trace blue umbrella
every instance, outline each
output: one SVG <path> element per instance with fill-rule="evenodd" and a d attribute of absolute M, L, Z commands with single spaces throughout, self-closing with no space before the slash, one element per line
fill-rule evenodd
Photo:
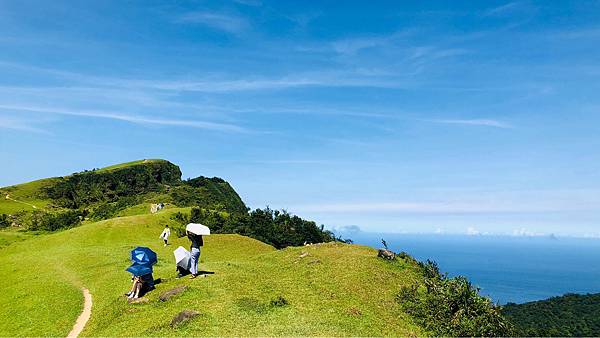
<path fill-rule="evenodd" d="M 149 274 L 151 274 L 153 271 L 151 266 L 146 264 L 140 264 L 134 263 L 129 267 L 125 270 L 131 273 L 135 276 L 143 276 Z"/>
<path fill-rule="evenodd" d="M 150 249 L 146 247 L 138 247 L 131 251 L 131 260 L 135 265 L 135 263 L 142 264 L 147 264 L 154 265 L 157 261 L 157 254 Z"/>

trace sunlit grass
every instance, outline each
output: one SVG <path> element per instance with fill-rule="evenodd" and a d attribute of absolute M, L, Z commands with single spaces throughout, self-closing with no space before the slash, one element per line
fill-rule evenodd
<path fill-rule="evenodd" d="M 417 277 L 413 266 L 403 261 L 392 263 L 377 259 L 375 250 L 362 246 L 334 243 L 277 250 L 261 242 L 237 235 L 215 235 L 206 237 L 199 268 L 215 273 L 205 278 L 176 280 L 172 252 L 179 244 L 187 248 L 190 244 L 186 238 L 172 238 L 172 244 L 165 248 L 158 238 L 163 226 L 170 221 L 169 215 L 179 209 L 170 209 L 157 214 L 122 217 L 86 225 L 58 233 L 40 236 L 14 243 L 0 250 L 0 273 L 5 279 L 0 288 L 0 335 L 67 335 L 82 307 L 81 287 L 88 287 L 94 299 L 92 316 L 82 334 L 95 336 L 170 335 L 335 335 L 371 336 L 376 335 L 413 335 L 422 333 L 400 309 L 394 298 L 399 289 Z M 130 287 L 130 275 L 123 270 L 128 266 L 129 250 L 138 245 L 149 246 L 158 253 L 159 262 L 155 267 L 155 277 L 164 280 L 149 296 L 149 304 L 128 305 L 122 294 Z M 196 310 L 201 315 L 174 329 L 169 324 L 174 315 L 185 309 Z M 159 294 L 180 285 L 189 285 L 189 290 L 167 302 L 158 301 Z M 283 306 L 271 305 L 281 296 L 289 303 Z"/>

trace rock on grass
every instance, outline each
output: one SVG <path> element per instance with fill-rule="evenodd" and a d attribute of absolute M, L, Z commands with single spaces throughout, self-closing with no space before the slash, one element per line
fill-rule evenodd
<path fill-rule="evenodd" d="M 163 301 L 167 301 L 173 297 L 184 292 L 188 287 L 189 286 L 181 286 L 167 291 L 163 293 L 159 296 L 159 300 L 165 302 Z"/>
<path fill-rule="evenodd" d="M 171 322 L 171 326 L 174 327 L 181 325 L 181 324 L 186 322 L 199 315 L 199 313 L 195 311 L 191 310 L 183 310 L 174 317 Z"/>

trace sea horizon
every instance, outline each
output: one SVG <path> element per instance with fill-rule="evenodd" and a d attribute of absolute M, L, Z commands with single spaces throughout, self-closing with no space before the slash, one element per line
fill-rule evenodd
<path fill-rule="evenodd" d="M 571 293 L 583 294 L 600 292 L 600 268 L 596 263 L 600 258 L 600 243 L 596 237 L 586 237 L 547 235 L 521 236 L 502 234 L 483 234 L 395 233 L 385 233 L 358 231 L 338 231 L 336 234 L 344 238 L 351 239 L 354 243 L 379 248 L 383 247 L 381 240 L 384 239 L 389 249 L 395 252 L 406 252 L 420 261 L 432 260 L 438 264 L 441 271 L 447 273 L 449 277 L 464 276 L 480 289 L 480 293 L 498 304 L 531 302 Z"/>

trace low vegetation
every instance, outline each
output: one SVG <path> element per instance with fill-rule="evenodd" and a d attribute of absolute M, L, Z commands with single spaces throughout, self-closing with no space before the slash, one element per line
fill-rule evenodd
<path fill-rule="evenodd" d="M 407 260 L 388 262 L 376 257 L 376 250 L 362 246 L 344 244 L 337 242 L 278 250 L 262 242 L 239 235 L 216 234 L 206 237 L 199 268 L 215 274 L 193 280 L 186 278 L 176 279 L 172 251 L 179 246 L 189 247 L 188 238 L 173 238 L 171 245 L 164 247 L 158 237 L 165 223 L 171 222 L 171 216 L 177 212 L 189 213 L 189 209 L 170 209 L 159 213 L 116 218 L 82 225 L 68 230 L 29 238 L 0 249 L 0 273 L 3 277 L 0 295 L 0 336 L 66 336 L 82 308 L 83 299 L 79 288 L 85 286 L 92 294 L 94 302 L 92 316 L 82 335 L 87 336 L 257 336 L 420 336 L 428 334 L 407 315 L 395 298 L 399 286 L 418 282 L 420 275 L 418 266 Z M 147 297 L 149 301 L 144 304 L 128 304 L 122 294 L 130 287 L 130 274 L 124 270 L 129 264 L 129 251 L 137 245 L 147 246 L 157 252 L 159 259 L 154 276 L 163 280 Z M 171 326 L 172 319 L 183 310 L 195 311 L 199 315 L 180 325 Z M 185 292 L 167 301 L 159 301 L 160 294 L 181 286 L 189 286 Z"/>
<path fill-rule="evenodd" d="M 448 278 L 445 274 L 441 274 L 437 265 L 431 261 L 418 264 L 421 270 L 422 280 L 418 283 L 403 287 L 397 298 L 405 310 L 421 325 L 427 330 L 438 336 L 509 336 L 514 334 L 512 324 L 502 316 L 500 307 L 494 305 L 490 300 L 479 295 L 478 290 L 465 277 Z"/>
<path fill-rule="evenodd" d="M 245 214 L 248 209 L 233 188 L 224 180 L 216 177 L 210 178 L 201 176 L 193 179 L 181 180 L 181 172 L 178 166 L 164 160 L 142 160 L 73 174 L 69 176 L 46 179 L 0 189 L 3 198 L 0 202 L 0 227 L 11 224 L 30 230 L 57 230 L 71 227 L 79 223 L 75 222 L 56 223 L 50 221 L 75 214 L 83 215 L 94 221 L 116 217 L 123 211 L 141 204 L 146 205 L 142 208 L 147 210 L 150 203 L 166 203 L 176 207 L 190 207 L 195 206 L 218 211 Z M 41 225 L 39 220 L 44 220 Z"/>
<path fill-rule="evenodd" d="M 572 336 L 579 337 L 600 336 L 600 293 L 583 295 L 573 294 L 568 294 L 558 297 L 553 297 L 549 299 L 521 304 L 510 303 L 503 307 L 503 312 L 516 326 L 518 335 L 523 336 Z"/>
<path fill-rule="evenodd" d="M 273 210 L 268 207 L 264 209 L 256 209 L 246 213 L 234 214 L 199 208 L 192 208 L 189 215 L 180 212 L 173 215 L 172 219 L 176 223 L 175 230 L 180 237 L 184 235 L 184 225 L 190 222 L 204 224 L 210 227 L 213 233 L 233 233 L 251 237 L 280 249 L 290 246 L 299 246 L 307 244 L 337 241 L 346 242 L 340 238 L 336 238 L 332 232 L 325 230 L 323 226 L 317 226 L 315 222 L 306 220 L 283 211 Z"/>
<path fill-rule="evenodd" d="M 229 335 L 290 336 L 414 336 L 418 335 L 503 336 L 513 333 L 512 327 L 489 300 L 478 295 L 478 291 L 465 278 L 446 278 L 433 262 L 420 263 L 404 252 L 389 260 L 378 258 L 376 249 L 354 245 L 313 222 L 287 212 L 268 208 L 249 210 L 229 183 L 217 177 L 182 180 L 178 166 L 163 160 L 143 160 L 0 189 L 5 198 L 0 201 L 0 228 L 9 228 L 0 231 L 0 317 L 0 336 L 65 336 L 82 308 L 81 286 L 88 288 L 94 297 L 92 316 L 82 335 L 91 336 L 187 336 L 194 335 L 217 336 Z M 124 270 L 129 264 L 129 251 L 136 246 L 148 246 L 158 253 L 159 261 L 155 268 L 155 277 L 163 280 L 142 304 L 128 304 L 122 295 L 130 285 L 130 275 Z M 184 230 L 188 222 L 207 224 L 214 234 L 205 238 L 200 269 L 215 273 L 195 280 L 177 279 L 171 251 L 178 246 L 190 246 Z M 165 224 L 170 224 L 176 236 L 172 236 L 170 245 L 165 247 L 158 237 Z M 158 295 L 178 288 L 186 291 L 164 301 Z M 149 211 L 150 203 L 167 203 L 167 208 L 151 215 Z M 182 314 L 194 314 L 172 324 Z"/>
<path fill-rule="evenodd" d="M 71 209 L 87 207 L 96 203 L 117 201 L 120 197 L 132 196 L 164 189 L 164 185 L 175 184 L 180 180 L 181 172 L 177 166 L 167 161 L 149 161 L 145 163 L 137 164 L 106 171 L 87 171 L 60 178 L 56 183 L 45 188 L 45 192 L 57 206 Z"/>

